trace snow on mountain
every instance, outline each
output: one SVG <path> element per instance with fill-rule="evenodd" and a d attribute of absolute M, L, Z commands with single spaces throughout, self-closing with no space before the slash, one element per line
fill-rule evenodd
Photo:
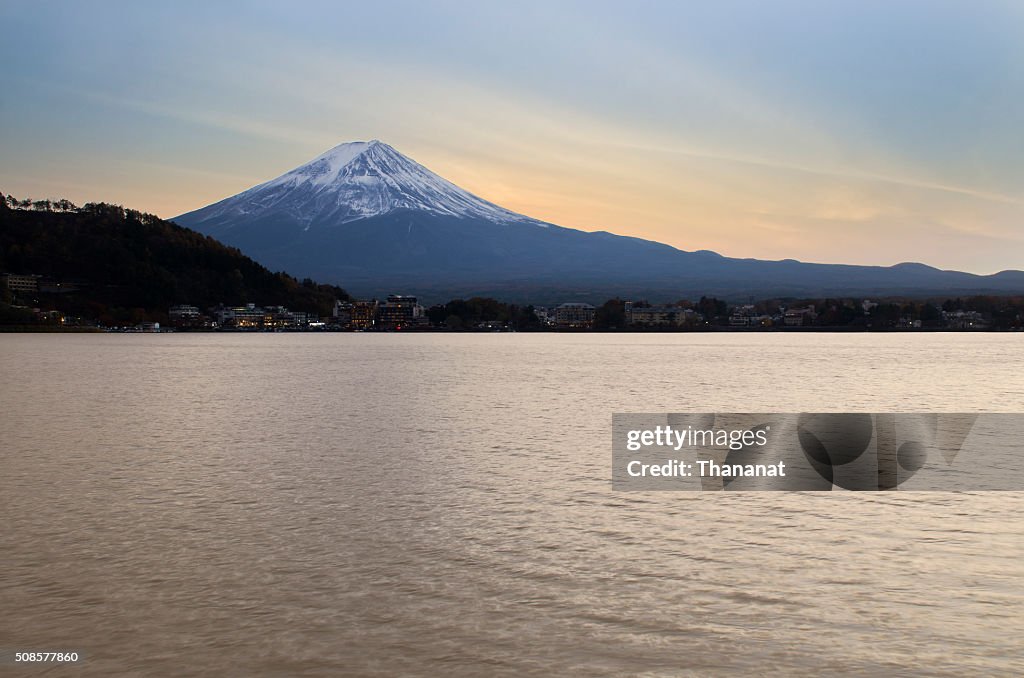
<path fill-rule="evenodd" d="M 492 222 L 546 225 L 542 222 L 511 211 L 477 197 L 446 180 L 382 142 L 374 140 L 367 142 L 352 142 L 339 145 L 298 168 L 204 209 L 204 219 L 242 216 L 270 211 L 287 214 L 309 227 L 312 223 L 336 225 L 383 215 L 404 208 L 448 217 L 485 219 Z"/>

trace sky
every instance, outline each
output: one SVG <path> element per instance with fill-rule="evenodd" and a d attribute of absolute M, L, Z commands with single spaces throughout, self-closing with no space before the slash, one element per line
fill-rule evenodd
<path fill-rule="evenodd" d="M 24 197 L 113 202 L 170 218 L 271 179 L 344 141 L 380 139 L 461 187 L 504 207 L 563 226 L 644 237 L 688 250 L 712 249 L 728 256 L 884 265 L 910 261 L 985 274 L 1024 266 L 1024 2 L 987 0 L 702 2 L 445 2 L 69 2 L 1 0 L 0 7 L 0 191 Z"/>

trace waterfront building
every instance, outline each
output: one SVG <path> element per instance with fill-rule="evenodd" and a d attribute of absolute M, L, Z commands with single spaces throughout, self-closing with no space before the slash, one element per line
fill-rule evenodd
<path fill-rule="evenodd" d="M 574 302 L 562 304 L 555 309 L 555 322 L 558 327 L 567 328 L 588 328 L 593 326 L 596 308 L 590 304 Z"/>
<path fill-rule="evenodd" d="M 352 313 L 353 305 L 351 302 L 336 300 L 332 314 L 332 319 L 334 324 L 340 327 L 350 327 L 352 320 Z"/>
<path fill-rule="evenodd" d="M 943 312 L 943 316 L 946 322 L 947 327 L 951 329 L 989 329 L 990 323 L 986 317 L 982 313 L 975 311 L 970 311 L 958 310 L 950 312 Z"/>
<path fill-rule="evenodd" d="M 555 315 L 553 311 L 545 307 L 534 307 L 534 313 L 540 322 L 545 325 L 553 325 L 555 322 Z"/>
<path fill-rule="evenodd" d="M 744 305 L 733 308 L 729 321 L 730 327 L 767 327 L 773 324 L 771 316 L 764 314 L 758 313 L 754 305 Z"/>
<path fill-rule="evenodd" d="M 352 304 L 350 325 L 351 329 L 362 330 L 371 329 L 375 326 L 378 302 L 374 300 L 368 301 L 356 301 Z"/>
<path fill-rule="evenodd" d="M 185 304 L 181 304 L 170 307 L 168 314 L 169 318 L 173 321 L 187 321 L 197 319 L 200 315 L 200 311 L 198 307 Z"/>
<path fill-rule="evenodd" d="M 263 326 L 265 315 L 264 309 L 257 307 L 254 303 L 250 303 L 244 306 L 232 307 L 219 306 L 214 310 L 218 323 L 223 326 L 234 326 L 240 328 L 259 328 Z"/>
<path fill-rule="evenodd" d="M 39 291 L 39 281 L 42 276 L 36 275 L 5 274 L 4 276 L 6 287 L 13 292 L 19 293 L 33 293 Z"/>
<path fill-rule="evenodd" d="M 814 305 L 811 305 L 805 308 L 793 308 L 785 310 L 783 322 L 785 326 L 800 326 L 813 324 L 817 316 Z"/>
<path fill-rule="evenodd" d="M 696 319 L 696 313 L 689 309 L 684 309 L 678 306 L 652 306 L 645 302 L 631 302 L 627 301 L 624 305 L 625 320 L 627 325 L 660 326 L 677 326 Z"/>
<path fill-rule="evenodd" d="M 385 329 L 398 329 L 422 323 L 425 318 L 424 308 L 418 302 L 417 297 L 404 295 L 390 295 L 385 302 L 378 305 L 377 312 L 378 325 Z"/>

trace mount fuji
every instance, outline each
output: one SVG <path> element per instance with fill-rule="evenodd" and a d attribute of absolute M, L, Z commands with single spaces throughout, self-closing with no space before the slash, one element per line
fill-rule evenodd
<path fill-rule="evenodd" d="M 204 218 L 232 220 L 250 215 L 271 212 L 289 217 L 307 230 L 315 226 L 333 226 L 384 215 L 400 210 L 416 211 L 438 216 L 467 219 L 482 219 L 499 223 L 541 223 L 480 199 L 428 170 L 381 141 L 355 142 L 339 145 L 305 164 L 279 177 L 202 210 Z"/>
<path fill-rule="evenodd" d="M 271 268 L 342 285 L 357 295 L 381 295 L 396 292 L 416 294 L 435 302 L 458 296 L 489 295 L 509 300 L 551 303 L 572 299 L 598 302 L 615 295 L 670 300 L 706 294 L 729 298 L 780 296 L 914 295 L 1024 292 L 1024 271 L 1006 271 L 988 276 L 940 270 L 917 263 L 886 267 L 834 265 L 728 258 L 709 251 L 689 252 L 637 238 L 565 228 L 510 211 L 467 192 L 380 141 L 344 143 L 281 176 L 213 204 L 175 218 L 175 222 L 219 239 Z"/>

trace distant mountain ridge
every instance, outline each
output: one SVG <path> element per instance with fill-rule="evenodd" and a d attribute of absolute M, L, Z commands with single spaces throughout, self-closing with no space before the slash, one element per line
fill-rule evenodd
<path fill-rule="evenodd" d="M 344 143 L 283 175 L 201 209 L 176 217 L 175 221 L 235 246 L 268 267 L 343 285 L 357 295 L 381 295 L 400 290 L 438 301 L 460 296 L 487 295 L 515 301 L 550 303 L 565 299 L 600 301 L 615 296 L 673 299 L 706 294 L 737 299 L 753 296 L 864 296 L 1024 293 L 1024 271 L 1008 271 L 986 276 L 937 269 L 912 262 L 889 267 L 840 265 L 730 258 L 708 251 L 689 252 L 656 242 L 602 232 L 586 232 L 546 223 L 495 205 L 456 186 L 380 141 Z"/>

